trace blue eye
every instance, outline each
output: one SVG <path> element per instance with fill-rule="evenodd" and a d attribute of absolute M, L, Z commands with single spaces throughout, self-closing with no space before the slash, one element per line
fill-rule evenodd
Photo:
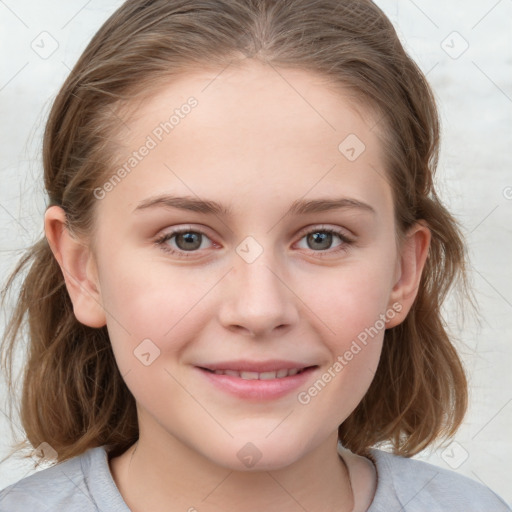
<path fill-rule="evenodd" d="M 203 231 L 187 228 L 177 229 L 163 235 L 155 241 L 155 244 L 167 253 L 181 257 L 190 257 L 198 253 L 200 248 L 205 249 L 202 243 L 205 238 L 209 240 L 209 238 Z M 311 229 L 304 234 L 300 240 L 306 239 L 309 248 L 320 257 L 331 255 L 342 251 L 346 251 L 353 242 L 343 231 L 331 228 L 319 227 L 321 228 Z M 341 241 L 334 250 L 328 251 L 331 247 L 333 242 L 333 236 L 338 237 Z M 168 243 L 174 239 L 174 246 Z"/>

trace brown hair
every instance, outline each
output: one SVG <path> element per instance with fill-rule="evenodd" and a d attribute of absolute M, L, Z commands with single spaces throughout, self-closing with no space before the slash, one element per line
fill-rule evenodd
<path fill-rule="evenodd" d="M 327 78 L 330 84 L 352 92 L 355 98 L 377 113 L 387 161 L 388 179 L 393 190 L 398 233 L 402 234 L 418 220 L 423 219 L 432 231 L 432 240 L 418 295 L 405 321 L 386 331 L 377 373 L 363 400 L 339 428 L 339 437 L 344 446 L 361 455 L 378 443 L 390 442 L 395 453 L 411 457 L 438 438 L 452 436 L 462 422 L 467 406 L 467 385 L 463 367 L 447 333 L 440 310 L 447 293 L 457 281 L 466 290 L 464 245 L 457 223 L 440 202 L 433 185 L 439 147 L 439 123 L 434 97 L 424 75 L 404 50 L 390 21 L 372 1 L 306 0 L 128 0 L 105 22 L 83 53 L 56 97 L 44 134 L 44 177 L 50 205 L 60 205 L 66 213 L 69 230 L 88 237 L 94 230 L 95 191 L 114 170 L 116 154 L 109 141 L 120 124 L 119 107 L 133 104 L 134 98 L 147 98 L 155 89 L 187 70 L 224 67 L 251 57 L 271 64 L 310 71 Z M 109 445 L 114 456 L 120 454 L 137 440 L 138 430 L 135 402 L 117 368 L 106 327 L 94 329 L 77 322 L 60 268 L 44 236 L 27 251 L 7 282 L 4 296 L 26 269 L 17 303 L 3 339 L 3 363 L 12 393 L 13 356 L 26 321 L 28 325 L 28 360 L 24 369 L 20 416 L 29 443 L 34 447 L 46 441 L 57 451 L 60 462 L 95 446 Z"/>

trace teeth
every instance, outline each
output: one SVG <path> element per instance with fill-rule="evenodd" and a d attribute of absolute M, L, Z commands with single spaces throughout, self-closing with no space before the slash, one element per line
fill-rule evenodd
<path fill-rule="evenodd" d="M 249 380 L 258 380 L 259 375 L 258 372 L 240 372 L 240 376 L 242 379 Z"/>
<path fill-rule="evenodd" d="M 220 375 L 226 375 L 241 378 L 245 380 L 272 380 L 278 378 L 284 378 L 289 376 L 293 376 L 305 369 L 303 368 L 295 368 L 291 369 L 281 369 L 276 371 L 260 372 L 262 373 L 247 371 L 225 370 L 214 370 L 213 373 Z"/>

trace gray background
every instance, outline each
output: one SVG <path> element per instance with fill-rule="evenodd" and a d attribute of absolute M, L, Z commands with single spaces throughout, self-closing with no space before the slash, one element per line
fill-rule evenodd
<path fill-rule="evenodd" d="M 416 457 L 483 482 L 512 504 L 512 440 L 510 435 L 512 422 L 512 276 L 510 271 L 512 192 L 512 30 L 512 0 L 451 1 L 433 0 L 378 0 L 377 4 L 382 7 L 394 24 L 405 47 L 427 75 L 439 102 L 442 125 L 442 149 L 438 180 L 439 194 L 464 227 L 471 258 L 470 272 L 480 310 L 480 317 L 468 313 L 463 324 L 453 303 L 448 303 L 446 309 L 449 327 L 458 339 L 458 345 L 468 370 L 471 389 L 469 412 L 453 443 L 432 447 Z M 100 25 L 123 2 L 110 0 L 24 1 L 0 0 L 1 63 L 0 68 L 0 152 L 0 271 L 3 280 L 23 249 L 42 235 L 45 200 L 43 193 L 40 153 L 42 129 L 53 98 L 76 60 Z M 27 461 L 12 458 L 0 464 L 0 489 L 34 471 Z M 3 387 L 0 391 L 0 460 L 7 452 L 11 432 L 6 417 L 8 398 Z"/>

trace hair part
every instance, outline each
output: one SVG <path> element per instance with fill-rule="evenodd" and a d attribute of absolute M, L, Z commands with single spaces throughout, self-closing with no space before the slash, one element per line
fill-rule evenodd
<path fill-rule="evenodd" d="M 390 442 L 395 454 L 412 456 L 439 438 L 452 436 L 462 422 L 467 406 L 467 383 L 463 367 L 450 339 L 439 308 L 455 282 L 467 291 L 465 268 L 466 252 L 459 226 L 437 197 L 433 183 L 439 152 L 439 123 L 434 96 L 422 72 L 404 50 L 390 21 L 371 0 L 341 2 L 337 0 L 128 0 L 104 23 L 86 48 L 57 95 L 46 126 L 43 143 L 44 181 L 50 204 L 63 207 L 70 232 L 90 238 L 95 226 L 95 191 L 112 173 L 118 158 L 113 135 L 123 128 L 123 110 L 150 96 L 174 78 L 196 69 L 220 69 L 250 59 L 259 59 L 267 64 L 305 70 L 326 78 L 330 86 L 348 91 L 361 106 L 378 114 L 375 128 L 382 139 L 388 180 L 393 191 L 398 234 L 402 235 L 418 221 L 425 221 L 432 233 L 431 245 L 416 299 L 405 321 L 386 332 L 377 372 L 364 398 L 339 428 L 339 438 L 343 445 L 359 455 L 378 443 Z M 13 352 L 18 348 L 24 324 L 28 326 L 27 364 L 24 370 L 20 417 L 27 437 L 22 444 L 36 446 L 46 441 L 57 451 L 59 462 L 80 454 L 90 447 L 108 445 L 114 456 L 122 453 L 139 438 L 135 401 L 119 373 L 106 328 L 93 329 L 77 322 L 60 267 L 44 237 L 27 250 L 7 282 L 3 297 L 25 270 L 21 290 L 2 343 L 3 363 L 12 393 Z"/>

